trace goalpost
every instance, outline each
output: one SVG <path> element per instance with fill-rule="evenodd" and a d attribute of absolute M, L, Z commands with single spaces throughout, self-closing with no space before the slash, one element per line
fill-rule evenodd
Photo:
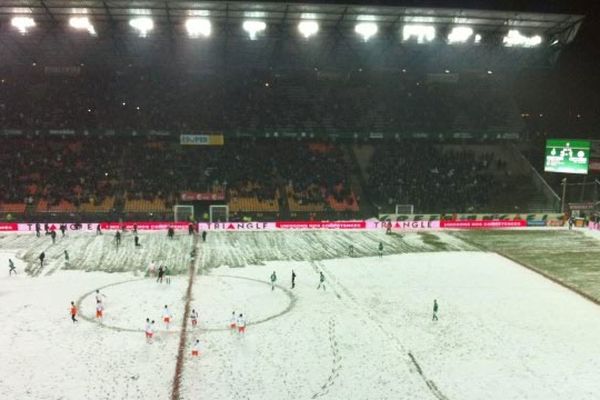
<path fill-rule="evenodd" d="M 396 204 L 395 209 L 395 214 L 413 214 L 414 212 L 414 205 L 412 204 Z"/>
<path fill-rule="evenodd" d="M 194 206 L 192 205 L 175 205 L 174 208 L 174 221 L 177 222 L 188 222 L 193 220 L 194 218 Z"/>
<path fill-rule="evenodd" d="M 218 222 L 228 222 L 229 218 L 229 205 L 209 205 L 209 223 Z"/>

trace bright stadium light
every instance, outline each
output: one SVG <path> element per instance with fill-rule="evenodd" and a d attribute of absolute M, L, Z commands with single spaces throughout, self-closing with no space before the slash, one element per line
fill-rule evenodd
<path fill-rule="evenodd" d="M 455 44 L 466 43 L 472 37 L 473 33 L 473 29 L 469 27 L 457 26 L 458 27 L 453 27 L 451 31 L 448 36 L 448 44 Z"/>
<path fill-rule="evenodd" d="M 403 28 L 403 40 L 407 41 L 415 38 L 418 44 L 430 42 L 434 40 L 436 36 L 436 31 L 434 26 L 430 25 L 405 25 Z"/>
<path fill-rule="evenodd" d="M 530 36 L 530 37 L 522 35 L 518 30 L 509 30 L 508 34 L 503 38 L 503 42 L 504 46 L 509 47 L 525 47 L 527 48 L 539 46 L 542 42 L 542 37 L 539 35 Z"/>
<path fill-rule="evenodd" d="M 26 34 L 29 28 L 36 26 L 36 24 L 33 18 L 29 17 L 24 17 L 21 16 L 17 17 L 13 17 L 11 21 L 11 25 L 17 29 L 18 29 L 21 34 Z"/>
<path fill-rule="evenodd" d="M 190 18 L 186 20 L 185 26 L 189 36 L 192 38 L 197 38 L 201 36 L 207 37 L 211 35 L 212 27 L 211 23 L 208 19 L 204 18 Z"/>
<path fill-rule="evenodd" d="M 152 19 L 148 17 L 136 17 L 129 20 L 129 25 L 136 30 L 137 30 L 140 37 L 146 37 L 148 33 L 154 28 L 154 24 Z"/>
<path fill-rule="evenodd" d="M 369 40 L 372 37 L 377 34 L 378 30 L 378 27 L 376 23 L 372 22 L 360 22 L 355 25 L 355 32 L 361 36 L 365 42 Z"/>
<path fill-rule="evenodd" d="M 266 24 L 264 21 L 256 20 L 246 20 L 243 24 L 243 29 L 248 33 L 251 40 L 255 40 L 258 34 L 266 29 Z"/>
<path fill-rule="evenodd" d="M 89 34 L 95 36 L 96 34 L 94 27 L 87 16 L 79 16 L 75 17 L 71 17 L 69 20 L 69 25 L 73 28 L 79 30 L 87 30 Z"/>
<path fill-rule="evenodd" d="M 315 35 L 319 30 L 319 24 L 315 21 L 310 21 L 306 20 L 308 21 L 303 21 L 299 22 L 298 27 L 299 32 L 307 39 L 311 36 Z"/>

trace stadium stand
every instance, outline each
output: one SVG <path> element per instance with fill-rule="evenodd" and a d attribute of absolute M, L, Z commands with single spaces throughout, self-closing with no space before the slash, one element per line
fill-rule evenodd
<path fill-rule="evenodd" d="M 370 191 L 377 194 L 376 200 L 379 204 L 391 207 L 397 204 L 413 204 L 419 212 L 438 212 L 442 210 L 448 212 L 467 212 L 477 210 L 488 204 L 495 188 L 490 169 L 494 167 L 500 168 L 501 163 L 494 164 L 494 156 L 490 154 L 477 155 L 468 151 L 444 150 L 443 146 L 427 141 L 404 141 L 389 145 L 380 145 L 375 147 L 368 170 L 368 183 Z"/>
<path fill-rule="evenodd" d="M 233 70 L 221 73 L 192 76 L 170 69 L 131 67 L 116 71 L 86 68 L 77 76 L 49 76 L 38 70 L 3 73 L 5 81 L 0 92 L 0 126 L 17 129 L 71 129 L 137 131 L 167 131 L 274 132 L 325 132 L 329 133 L 426 131 L 433 132 L 457 130 L 484 130 L 518 124 L 517 110 L 501 79 L 478 73 L 466 73 L 443 79 L 432 74 L 407 74 L 400 71 L 355 71 L 348 73 L 307 70 Z"/>

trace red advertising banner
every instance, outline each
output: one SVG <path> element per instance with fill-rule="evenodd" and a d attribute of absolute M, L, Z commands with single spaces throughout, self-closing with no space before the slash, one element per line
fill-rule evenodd
<path fill-rule="evenodd" d="M 101 229 L 106 230 L 116 230 L 124 228 L 128 230 L 132 230 L 135 224 L 138 230 L 166 230 L 170 227 L 174 229 L 188 229 L 189 223 L 185 222 L 104 222 L 100 224 Z"/>
<path fill-rule="evenodd" d="M 506 228 L 527 227 L 528 225 L 526 220 L 459 220 L 447 221 L 443 220 L 439 222 L 441 228 L 468 229 L 478 229 L 487 228 L 491 229 L 498 228 Z"/>
<path fill-rule="evenodd" d="M 264 222 L 240 222 L 198 223 L 196 226 L 199 231 L 264 231 L 287 230 L 382 230 L 387 229 L 389 222 L 374 220 L 359 220 L 357 221 L 286 221 Z M 547 224 L 542 221 L 523 220 L 471 220 L 411 221 L 395 221 L 391 223 L 392 230 L 433 230 L 442 228 L 449 229 L 485 229 L 508 228 L 521 228 L 529 226 L 550 226 L 551 220 Z M 95 232 L 98 224 L 102 230 L 116 230 L 120 229 L 133 230 L 134 224 L 139 231 L 153 231 L 166 230 L 171 227 L 177 230 L 187 230 L 190 224 L 186 222 L 166 222 L 129 221 L 125 222 L 79 223 L 64 223 L 68 231 Z M 35 223 L 0 223 L 0 231 L 6 231 L 35 232 Z M 61 223 L 48 223 L 48 230 L 57 230 Z M 44 231 L 45 223 L 40 223 L 40 228 Z"/>
<path fill-rule="evenodd" d="M 366 229 L 366 221 L 277 221 L 275 225 L 277 229 L 315 229 L 336 230 L 359 229 Z"/>
<path fill-rule="evenodd" d="M 181 200 L 184 201 L 221 201 L 225 200 L 225 196 L 224 192 L 219 192 L 215 193 L 209 192 L 193 192 L 190 191 L 186 192 L 181 192 Z"/>
<path fill-rule="evenodd" d="M 0 231 L 18 231 L 18 224 L 16 223 L 0 223 Z"/>

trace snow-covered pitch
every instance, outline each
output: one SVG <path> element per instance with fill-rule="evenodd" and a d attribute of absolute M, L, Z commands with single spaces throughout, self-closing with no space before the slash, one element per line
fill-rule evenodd
<path fill-rule="evenodd" d="M 140 233 L 141 248 L 135 248 L 130 234 L 124 235 L 122 248 L 116 249 L 111 234 L 70 233 L 52 246 L 50 238 L 0 233 L 0 399 L 172 399 L 175 380 L 180 382 L 179 399 L 446 399 L 451 400 L 598 399 L 600 359 L 600 307 L 531 271 L 496 254 L 478 251 L 455 237 L 442 233 L 386 235 L 382 232 L 242 232 L 209 234 L 206 244 L 180 233 L 171 242 L 164 233 Z M 146 275 L 151 261 L 173 268 L 170 286 Z M 183 319 L 191 264 L 195 269 L 189 306 L 199 312 L 198 327 Z M 232 312 L 244 314 L 248 324 L 245 335 L 228 328 Z M 105 314 L 101 322 L 95 318 L 95 289 L 104 294 Z M 146 317 L 157 321 L 153 343 L 147 344 L 143 332 Z M 168 331 L 161 320 L 163 306 L 168 304 L 174 319 Z M 80 304 L 79 323 L 72 323 L 69 314 L 70 301 Z M 18 275 L 8 277 L 8 257 L 16 263 Z M 439 302 L 439 321 L 431 321 L 434 298 Z M 45 250 L 48 264 L 38 269 L 37 255 Z M 191 357 L 192 343 L 200 340 L 200 357 Z M 317 288 L 321 270 L 325 277 L 325 290 Z M 275 290 L 271 290 L 270 277 L 275 270 L 277 278 Z M 297 274 L 296 287 L 291 289 L 291 269 Z M 384 257 L 378 257 L 378 242 L 384 243 Z M 183 329 L 186 333 L 182 353 L 178 352 Z M 355 256 L 347 256 L 349 245 L 354 244 Z M 198 252 L 195 261 L 189 257 L 193 247 Z M 180 353 L 181 375 L 175 374 Z M 64 250 L 69 251 L 70 264 L 64 261 Z"/>

